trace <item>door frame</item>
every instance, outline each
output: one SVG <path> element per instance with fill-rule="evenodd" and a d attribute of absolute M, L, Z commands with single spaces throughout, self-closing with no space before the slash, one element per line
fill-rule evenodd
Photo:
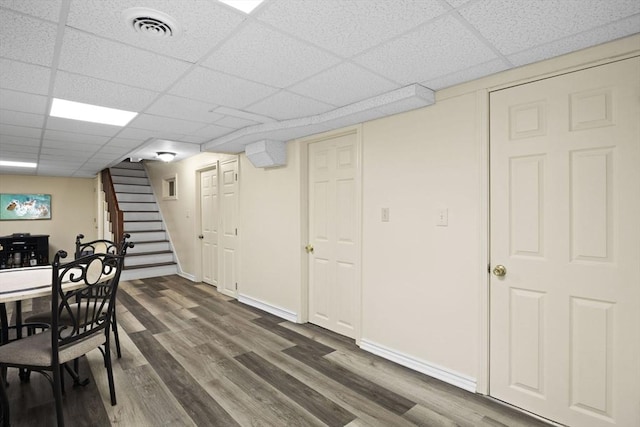
<path fill-rule="evenodd" d="M 309 160 L 308 153 L 310 144 L 354 133 L 357 152 L 358 169 L 356 173 L 357 179 L 356 213 L 358 233 L 358 241 L 359 249 L 357 253 L 358 261 L 356 292 L 355 341 L 358 345 L 362 335 L 362 225 L 362 193 L 363 184 L 362 180 L 363 164 L 362 123 L 336 130 L 315 134 L 311 136 L 299 139 L 295 141 L 300 145 L 300 213 L 301 217 L 300 226 L 300 235 L 301 239 L 299 248 L 300 252 L 301 278 L 299 323 L 305 323 L 309 322 L 309 268 L 310 258 L 304 248 L 309 242 Z"/>
<path fill-rule="evenodd" d="M 550 64 L 560 64 L 553 70 L 548 72 L 548 66 L 540 73 L 533 72 L 526 76 L 517 78 L 507 83 L 502 83 L 495 85 L 488 84 L 485 88 L 476 90 L 476 107 L 478 113 L 476 117 L 476 130 L 480 152 L 478 157 L 481 171 L 480 181 L 481 235 L 479 251 L 481 255 L 482 265 L 486 265 L 486 269 L 479 273 L 481 286 L 478 315 L 479 334 L 478 353 L 478 373 L 476 381 L 476 393 L 492 396 L 489 386 L 490 376 L 490 296 L 491 276 L 490 241 L 491 235 L 490 222 L 491 218 L 490 205 L 490 101 L 490 94 L 497 91 L 571 73 L 620 61 L 638 56 L 638 50 L 596 59 L 590 58 L 586 61 L 581 61 L 579 56 L 567 55 L 571 60 L 564 62 L 565 68 L 561 68 L 560 59 L 553 59 L 546 62 Z M 526 412 L 534 417 L 540 418 L 535 414 Z M 504 403 L 513 408 L 519 409 L 509 404 Z"/>
<path fill-rule="evenodd" d="M 236 176 L 235 180 L 236 186 L 235 209 L 238 234 L 236 234 L 236 256 L 234 268 L 234 274 L 236 285 L 234 289 L 230 290 L 218 287 L 218 291 L 237 300 L 240 294 L 239 285 L 241 282 L 241 246 L 240 241 L 241 225 L 240 202 L 240 175 L 240 160 L 239 156 L 218 161 L 218 178 L 219 210 L 223 205 L 224 201 L 223 186 L 223 181 L 222 170 L 224 165 L 234 162 L 236 163 Z M 223 216 L 219 214 L 218 235 L 218 263 L 219 269 L 223 262 L 223 253 L 221 245 L 223 237 L 223 230 L 222 226 L 223 220 Z M 220 283 L 222 278 L 218 276 L 218 283 Z"/>
<path fill-rule="evenodd" d="M 196 254 L 196 259 L 194 263 L 194 281 L 198 282 L 202 282 L 203 275 L 202 270 L 202 246 L 199 237 L 202 217 L 201 216 L 201 173 L 215 169 L 217 172 L 219 179 L 219 172 L 220 168 L 219 161 L 214 161 L 214 162 L 203 166 L 195 170 L 195 180 L 196 184 L 195 199 L 195 208 L 194 217 L 197 230 L 194 230 L 193 240 L 194 248 L 195 246 L 194 254 Z"/>

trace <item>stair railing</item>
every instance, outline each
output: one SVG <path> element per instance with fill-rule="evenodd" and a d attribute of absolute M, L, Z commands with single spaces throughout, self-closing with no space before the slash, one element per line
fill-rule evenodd
<path fill-rule="evenodd" d="M 123 213 L 119 208 L 115 190 L 112 178 L 109 169 L 105 169 L 101 171 L 102 185 L 105 195 L 105 199 L 107 203 L 108 213 L 109 211 L 112 227 L 112 231 L 114 238 L 118 245 L 121 243 L 117 239 L 121 239 L 124 233 L 124 224 Z"/>

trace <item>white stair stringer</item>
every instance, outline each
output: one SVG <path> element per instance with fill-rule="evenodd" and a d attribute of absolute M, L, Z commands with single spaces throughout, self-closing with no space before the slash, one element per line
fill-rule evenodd
<path fill-rule="evenodd" d="M 120 280 L 133 280 L 175 274 L 179 273 L 175 255 L 145 170 L 141 163 L 129 162 L 123 162 L 110 169 L 119 208 L 123 212 L 124 222 L 124 232 L 131 234 L 129 240 L 134 243 L 134 247 L 128 250 Z"/>

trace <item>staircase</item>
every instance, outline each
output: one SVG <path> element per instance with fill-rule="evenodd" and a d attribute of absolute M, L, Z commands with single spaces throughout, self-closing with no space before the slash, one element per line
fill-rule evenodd
<path fill-rule="evenodd" d="M 177 273 L 177 265 L 169 239 L 145 170 L 141 163 L 129 162 L 122 162 L 109 170 L 112 178 L 119 207 L 124 216 L 124 232 L 131 235 L 129 240 L 136 245 L 127 252 L 121 277 L 122 281 L 168 275 Z"/>

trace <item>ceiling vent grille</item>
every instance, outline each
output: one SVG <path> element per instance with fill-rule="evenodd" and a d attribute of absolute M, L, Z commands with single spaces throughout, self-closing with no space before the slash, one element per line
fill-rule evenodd
<path fill-rule="evenodd" d="M 180 28 L 175 20 L 167 14 L 153 9 L 136 7 L 125 10 L 122 14 L 125 23 L 136 32 L 152 38 L 164 38 L 177 37 L 180 33 Z"/>

